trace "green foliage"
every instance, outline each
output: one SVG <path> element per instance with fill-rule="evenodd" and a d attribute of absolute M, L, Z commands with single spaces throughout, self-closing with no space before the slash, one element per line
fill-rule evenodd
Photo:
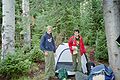
<path fill-rule="evenodd" d="M 26 55 L 24 55 L 20 52 L 17 52 L 13 55 L 9 55 L 5 58 L 7 59 L 4 59 L 4 60 L 0 62 L 0 75 L 8 77 L 12 78 L 10 77 L 13 77 L 18 76 L 19 74 L 19 76 L 24 74 L 28 73 L 28 72 L 30 68 L 30 66 L 32 62 L 28 59 Z"/>
<path fill-rule="evenodd" d="M 0 25 L 2 22 L 2 1 L 0 1 Z"/>
<path fill-rule="evenodd" d="M 107 47 L 105 46 L 108 46 L 104 43 L 107 43 L 106 38 L 105 40 L 105 35 L 103 34 L 106 34 L 102 31 L 99 31 L 98 33 L 98 37 L 96 41 L 96 48 L 95 53 L 96 59 L 98 59 L 102 60 L 100 59 L 104 60 L 108 60 Z M 104 36 L 103 36 L 103 35 L 104 35 Z"/>
<path fill-rule="evenodd" d="M 32 60 L 33 61 L 37 61 L 44 60 L 44 57 L 41 50 L 40 49 L 40 37 L 41 37 L 43 32 L 42 31 L 40 32 L 38 28 L 34 27 L 36 28 L 33 28 L 32 39 L 32 48 L 34 49 L 31 49 L 30 53 L 27 54 L 31 54 L 30 56 Z"/>
<path fill-rule="evenodd" d="M 28 73 L 30 71 L 31 65 L 32 64 L 37 61 L 39 61 L 44 60 L 44 56 L 43 55 L 37 47 L 33 47 L 35 48 L 31 49 L 31 51 L 27 53 L 24 53 L 23 49 L 17 49 L 15 54 L 13 55 L 8 55 L 5 60 L 1 61 L 0 64 L 0 74 L 1 76 L 5 76 L 11 78 L 19 76 L 19 77 L 23 75 Z"/>
<path fill-rule="evenodd" d="M 30 78 L 26 76 L 23 76 L 18 79 L 16 78 L 12 78 L 11 80 L 30 80 Z"/>
<path fill-rule="evenodd" d="M 96 55 L 96 59 L 103 59 L 107 60 L 108 59 L 108 55 L 106 43 L 105 31 L 103 19 L 103 14 L 102 5 L 102 1 L 100 0 L 87 0 L 89 1 L 84 1 L 80 3 L 80 21 L 81 25 L 80 23 L 81 28 L 80 26 L 81 33 L 83 36 L 85 44 L 91 46 L 91 47 L 95 45 Z"/>
<path fill-rule="evenodd" d="M 27 54 L 29 58 L 32 62 L 41 61 L 45 60 L 44 59 L 44 56 L 40 50 L 38 50 L 40 49 L 35 46 L 30 52 L 31 53 L 27 53 Z"/>
<path fill-rule="evenodd" d="M 35 1 L 31 1 L 31 15 L 34 15 L 36 20 L 34 29 L 33 33 L 33 37 L 37 38 L 35 39 L 37 40 L 33 39 L 33 43 L 37 44 L 38 43 L 37 39 L 42 36 L 43 31 L 45 31 L 45 26 L 48 25 L 52 25 L 54 28 L 54 33 L 55 37 L 59 35 L 58 34 L 62 33 L 62 37 L 64 38 L 64 42 L 67 42 L 69 37 L 72 35 L 73 35 L 73 29 L 76 28 L 80 29 L 80 32 L 83 37 L 83 39 L 85 43 L 85 45 L 88 45 L 92 47 L 94 44 L 97 51 L 96 50 L 97 59 L 104 58 L 104 59 L 108 59 L 108 57 L 106 45 L 105 31 L 104 26 L 103 18 L 102 1 L 100 0 L 68 0 L 44 0 L 40 1 L 39 0 Z M 96 43 L 97 42 L 100 44 L 96 45 Z M 39 6 L 36 5 L 39 4 Z M 102 51 L 100 50 L 103 49 Z M 104 55 L 106 56 L 103 56 Z"/>
<path fill-rule="evenodd" d="M 33 3 L 32 4 L 34 3 L 34 5 L 30 5 L 33 6 L 32 9 L 33 9 L 33 7 L 34 7 L 34 10 L 30 10 L 33 11 L 33 12 L 31 12 L 31 15 L 35 15 L 36 16 L 36 26 L 35 26 L 36 31 L 40 31 L 42 33 L 42 31 L 44 31 L 44 29 L 46 25 L 52 25 L 54 27 L 54 33 L 64 33 L 64 37 L 67 37 L 67 38 L 70 37 L 73 34 L 72 31 L 73 31 L 74 27 L 77 27 L 77 25 L 78 24 L 77 22 L 80 19 L 76 17 L 79 17 L 79 15 L 76 15 L 79 14 L 79 12 L 76 14 L 75 10 L 77 11 L 78 10 L 78 8 L 76 9 L 76 7 L 75 6 L 79 7 L 78 3 L 77 2 L 76 0 L 74 3 L 76 3 L 74 4 L 72 3 L 72 0 L 69 1 L 64 1 L 64 0 L 43 0 L 41 2 L 39 5 L 41 5 L 41 6 L 34 6 L 34 5 L 37 5 L 40 2 L 38 1 L 38 3 L 35 2 L 33 1 Z M 77 4 L 76 6 L 75 4 Z M 36 11 L 34 11 L 35 9 Z M 38 15 L 36 16 L 36 14 Z M 34 13 L 34 12 L 36 12 Z M 70 5 L 69 5 L 70 4 Z M 75 9 L 75 10 L 74 9 Z M 77 23 L 77 24 L 76 23 Z M 39 33 L 40 34 L 40 33 Z M 57 35 L 56 36 L 57 36 Z"/>

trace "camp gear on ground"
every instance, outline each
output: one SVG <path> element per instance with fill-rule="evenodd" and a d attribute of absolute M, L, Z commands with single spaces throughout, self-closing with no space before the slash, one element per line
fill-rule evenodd
<path fill-rule="evenodd" d="M 87 74 L 89 75 L 91 71 L 95 66 L 95 64 L 93 62 L 89 61 L 89 63 L 88 61 L 86 65 L 87 69 Z"/>
<path fill-rule="evenodd" d="M 66 80 L 68 76 L 67 70 L 63 68 L 62 68 L 58 70 L 58 76 L 59 80 Z"/>
<path fill-rule="evenodd" d="M 105 80 L 105 76 L 106 75 L 101 74 L 93 76 L 93 80 Z"/>
<path fill-rule="evenodd" d="M 88 80 L 88 76 L 85 74 L 81 72 L 77 71 L 75 75 L 75 80 Z"/>
<path fill-rule="evenodd" d="M 106 80 L 115 80 L 115 76 L 111 68 L 110 67 L 106 67 L 104 64 L 100 64 L 102 65 L 99 65 L 93 68 L 90 73 L 89 78 L 88 80 L 93 80 L 94 79 L 95 80 L 96 78 L 100 78 Z M 105 78 L 106 79 L 104 79 L 104 78 Z M 98 80 L 99 79 L 97 79 L 97 80 Z"/>

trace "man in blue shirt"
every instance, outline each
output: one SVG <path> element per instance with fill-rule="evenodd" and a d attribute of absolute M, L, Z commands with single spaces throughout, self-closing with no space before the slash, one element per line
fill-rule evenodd
<path fill-rule="evenodd" d="M 52 27 L 50 26 L 47 27 L 47 31 L 42 37 L 40 43 L 40 47 L 43 52 L 45 56 L 45 80 L 49 80 L 50 78 L 55 76 L 55 65 L 54 67 L 55 63 L 54 54 L 56 49 L 54 40 L 52 34 Z"/>

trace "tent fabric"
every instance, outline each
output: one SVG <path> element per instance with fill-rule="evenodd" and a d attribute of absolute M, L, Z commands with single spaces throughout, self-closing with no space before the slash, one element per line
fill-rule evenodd
<path fill-rule="evenodd" d="M 68 71 L 73 71 L 72 63 L 65 62 L 67 63 L 63 62 L 59 62 L 58 64 L 57 62 L 56 69 L 57 70 L 58 70 L 62 68 L 66 69 Z"/>
<path fill-rule="evenodd" d="M 55 59 L 55 64 L 56 66 L 57 62 L 72 62 L 72 57 L 70 53 L 69 47 L 67 43 L 62 43 L 64 44 L 59 45 L 57 49 L 56 50 L 55 56 L 56 54 Z"/>
<path fill-rule="evenodd" d="M 72 58 L 72 55 L 69 48 L 68 43 L 64 43 L 60 45 L 59 45 L 57 49 L 56 50 L 55 56 L 56 54 L 55 59 L 55 69 L 58 70 L 61 68 L 65 68 L 67 71 L 72 72 L 73 72 Z M 82 69 L 83 73 L 87 73 L 86 62 L 87 64 L 87 59 L 84 53 L 81 57 L 81 59 Z M 69 73 L 68 74 L 69 76 Z"/>
<path fill-rule="evenodd" d="M 87 73 L 87 69 L 86 65 L 88 61 L 86 55 L 87 54 L 83 54 L 81 57 L 81 59 L 82 69 L 83 73 Z"/>
<path fill-rule="evenodd" d="M 110 67 L 106 67 L 104 64 L 100 64 L 102 65 L 99 65 L 95 67 L 91 70 L 91 72 L 89 76 L 89 80 L 93 80 L 93 77 L 100 74 L 104 74 L 105 78 L 105 80 L 115 80 L 115 77 L 111 68 Z"/>
<path fill-rule="evenodd" d="M 64 43 L 60 45 L 59 45 L 56 51 L 55 56 L 56 54 L 55 59 L 55 69 L 57 73 L 59 69 L 60 70 L 62 68 L 66 69 L 68 71 L 68 75 L 74 75 L 75 73 L 71 71 L 73 71 L 72 68 L 73 70 L 72 61 L 72 56 L 70 52 L 70 50 L 68 44 L 69 43 Z"/>

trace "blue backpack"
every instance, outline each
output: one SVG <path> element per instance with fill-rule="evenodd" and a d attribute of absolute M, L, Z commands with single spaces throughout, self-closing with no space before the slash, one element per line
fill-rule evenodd
<path fill-rule="evenodd" d="M 115 76 L 111 68 L 110 67 L 106 67 L 104 64 L 100 64 L 102 65 L 99 65 L 93 68 L 90 73 L 88 80 L 93 80 L 93 77 L 99 75 L 103 75 L 105 78 L 105 80 L 115 80 Z"/>

